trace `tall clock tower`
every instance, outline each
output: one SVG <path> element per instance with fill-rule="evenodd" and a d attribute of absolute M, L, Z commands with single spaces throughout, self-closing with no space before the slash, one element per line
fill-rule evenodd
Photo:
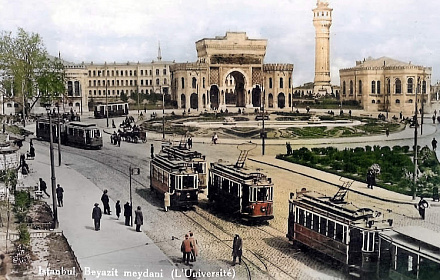
<path fill-rule="evenodd" d="M 329 3 L 326 1 L 317 0 L 317 7 L 313 9 L 314 16 L 313 18 L 313 22 L 315 29 L 315 66 L 314 89 L 314 95 L 324 95 L 332 92 L 330 72 L 330 29 L 332 22 L 332 8 L 329 8 Z"/>

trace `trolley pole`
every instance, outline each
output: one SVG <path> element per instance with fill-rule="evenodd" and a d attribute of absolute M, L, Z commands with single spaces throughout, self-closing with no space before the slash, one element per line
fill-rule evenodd
<path fill-rule="evenodd" d="M 56 188 L 55 190 L 56 183 L 55 170 L 54 161 L 53 140 L 53 136 L 52 119 L 50 109 L 50 107 L 47 107 L 48 109 L 49 124 L 50 142 L 50 153 L 51 173 L 51 186 L 52 192 L 53 212 L 53 216 L 54 228 L 58 228 L 59 225 L 58 220 L 57 212 L 56 195 Z"/>

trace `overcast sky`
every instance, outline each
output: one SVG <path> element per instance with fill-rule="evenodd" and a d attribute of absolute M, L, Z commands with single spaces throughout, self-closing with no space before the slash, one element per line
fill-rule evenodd
<path fill-rule="evenodd" d="M 97 63 L 134 61 L 147 62 L 157 59 L 159 40 L 162 52 L 162 60 L 181 62 L 194 62 L 197 58 L 195 43 L 199 39 L 225 35 L 227 31 L 246 32 L 250 39 L 268 39 L 268 46 L 264 63 L 294 63 L 294 87 L 314 80 L 314 33 L 312 9 L 316 6 L 316 0 L 95 0 L 0 0 L 0 30 L 16 32 L 18 27 L 41 35 L 49 54 L 56 55 L 60 52 L 63 59 L 77 63 L 93 61 Z M 331 67 L 332 83 L 339 84 L 339 69 L 355 66 L 355 61 L 370 56 L 374 58 L 385 56 L 419 65 L 433 67 L 432 83 L 439 81 L 440 55 L 440 30 L 439 26 L 440 1 L 428 0 L 328 0 L 333 11 L 333 23 L 331 29 Z"/>

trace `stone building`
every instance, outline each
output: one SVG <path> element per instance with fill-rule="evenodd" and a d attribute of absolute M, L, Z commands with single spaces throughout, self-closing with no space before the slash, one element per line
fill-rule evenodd
<path fill-rule="evenodd" d="M 225 109 L 229 107 L 258 108 L 263 107 L 263 101 L 266 108 L 283 108 L 291 106 L 292 94 L 291 89 L 293 69 L 293 64 L 264 64 L 263 61 L 266 53 L 267 39 L 249 39 L 244 32 L 227 32 L 225 36 L 220 36 L 202 39 L 196 42 L 197 61 L 192 63 L 177 63 L 170 66 L 172 79 L 171 88 L 171 99 L 177 101 L 177 108 L 202 110 L 207 109 Z"/>
<path fill-rule="evenodd" d="M 377 59 L 369 58 L 362 61 L 357 61 L 355 67 L 343 69 L 339 70 L 341 90 L 340 94 L 341 100 L 354 100 L 358 101 L 364 110 L 397 114 L 401 112 L 406 116 L 414 114 L 416 97 L 417 92 L 417 101 L 419 110 L 422 106 L 422 99 L 425 112 L 429 112 L 431 106 L 430 89 L 430 85 L 432 68 L 399 61 L 386 57 L 382 57 Z"/>

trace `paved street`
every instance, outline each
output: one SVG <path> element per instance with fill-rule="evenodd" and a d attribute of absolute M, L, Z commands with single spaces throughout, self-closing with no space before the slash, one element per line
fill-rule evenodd
<path fill-rule="evenodd" d="M 155 151 L 159 151 L 162 135 L 149 132 L 147 144 L 121 143 L 121 147 L 111 145 L 108 133 L 104 135 L 104 148 L 100 151 L 81 150 L 63 146 L 63 166 L 56 168 L 57 181 L 65 188 L 65 207 L 59 208 L 60 226 L 69 240 L 82 267 L 94 267 L 106 270 L 113 267 L 121 270 L 142 269 L 170 271 L 163 274 L 166 280 L 173 268 L 184 269 L 180 262 L 180 243 L 185 233 L 191 230 L 195 233 L 200 245 L 200 256 L 192 268 L 204 271 L 233 271 L 239 279 L 247 279 L 250 273 L 254 279 L 340 279 L 345 277 L 320 260 L 293 248 L 285 237 L 287 222 L 289 193 L 304 188 L 332 196 L 338 189 L 333 184 L 340 185 L 338 176 L 277 160 L 273 156 L 278 153 L 285 153 L 285 140 L 268 140 L 265 155 L 261 156 L 261 146 L 250 152 L 247 163 L 249 167 L 262 168 L 276 184 L 274 199 L 275 218 L 268 225 L 256 226 L 247 226 L 212 212 L 204 199 L 207 194 L 201 194 L 201 205 L 194 211 L 162 211 L 162 202 L 148 191 L 149 157 L 149 145 L 154 142 Z M 378 188 L 370 191 L 363 182 L 355 182 L 347 198 L 356 205 L 373 207 L 395 220 L 395 225 L 420 225 L 440 232 L 438 217 L 440 207 L 434 202 L 428 210 L 426 221 L 421 221 L 410 197 L 395 194 Z M 101 231 L 96 232 L 92 230 L 91 210 L 94 202 L 98 202 L 103 189 L 109 189 L 112 209 L 117 198 L 123 203 L 129 199 L 128 169 L 130 165 L 141 167 L 141 175 L 133 177 L 133 205 L 142 205 L 145 221 L 143 229 L 146 234 L 139 234 L 121 224 L 114 216 L 104 216 Z M 374 136 L 352 139 L 347 138 L 303 140 L 290 141 L 293 147 L 330 145 L 349 147 L 382 144 L 391 146 L 398 145 L 412 145 L 413 130 L 409 129 L 389 136 Z M 235 147 L 244 140 L 228 140 L 220 138 L 218 145 L 211 145 L 209 138 L 193 138 L 194 149 L 206 155 L 211 162 L 223 159 L 235 163 L 239 152 Z M 34 172 L 25 179 L 34 186 L 38 178 L 43 176 L 50 185 L 48 143 L 36 141 L 37 159 L 29 163 Z M 240 233 L 244 241 L 246 266 L 230 267 L 232 238 L 235 233 Z M 419 145 L 429 145 L 433 136 L 437 134 L 437 125 L 424 125 L 424 136 L 419 140 Z M 83 119 L 83 121 L 95 122 L 106 131 L 106 120 Z M 121 118 L 114 121 L 119 124 Z"/>

